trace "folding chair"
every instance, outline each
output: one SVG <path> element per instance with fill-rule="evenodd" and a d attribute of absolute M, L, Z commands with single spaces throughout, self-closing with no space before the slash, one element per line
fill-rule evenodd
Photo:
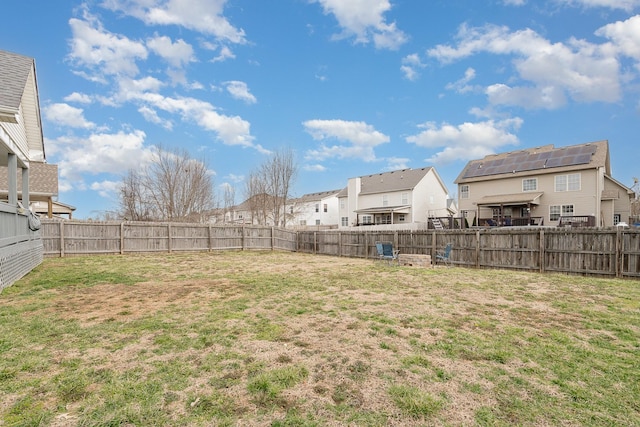
<path fill-rule="evenodd" d="M 452 248 L 452 244 L 448 243 L 445 247 L 444 251 L 437 251 L 436 254 L 436 259 L 435 257 L 436 264 L 440 262 L 444 262 L 445 265 L 450 265 L 450 256 Z"/>

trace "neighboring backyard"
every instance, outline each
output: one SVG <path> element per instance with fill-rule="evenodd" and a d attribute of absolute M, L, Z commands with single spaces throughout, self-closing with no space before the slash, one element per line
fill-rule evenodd
<path fill-rule="evenodd" d="M 376 261 L 294 253 L 238 252 L 50 258 L 0 295 L 0 426 L 343 426 L 503 425 L 624 426 L 640 425 L 640 281 L 441 267 L 433 269 L 391 266 Z"/>

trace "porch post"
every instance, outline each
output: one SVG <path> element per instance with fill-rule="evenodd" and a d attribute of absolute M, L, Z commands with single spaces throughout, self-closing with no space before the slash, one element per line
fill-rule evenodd
<path fill-rule="evenodd" d="M 17 158 L 16 154 L 12 153 L 8 153 L 8 203 L 11 205 L 17 205 Z"/>
<path fill-rule="evenodd" d="M 30 204 L 29 195 L 29 169 L 27 168 L 23 168 L 22 171 L 22 196 L 21 198 L 23 207 L 26 209 L 29 209 L 29 202 Z"/>

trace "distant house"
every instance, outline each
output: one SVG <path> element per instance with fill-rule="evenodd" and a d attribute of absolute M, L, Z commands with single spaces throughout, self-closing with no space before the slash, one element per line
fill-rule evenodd
<path fill-rule="evenodd" d="M 405 169 L 357 177 L 349 179 L 347 187 L 338 194 L 340 222 L 340 227 L 386 224 L 428 223 L 429 218 L 440 217 L 448 217 L 455 214 L 455 207 L 449 199 L 447 187 L 433 167 L 425 167 L 418 169 Z"/>
<path fill-rule="evenodd" d="M 28 210 L 31 199 L 41 196 L 37 194 L 30 195 L 30 178 L 35 164 L 44 164 L 45 154 L 42 130 L 34 59 L 0 50 L 0 175 L 2 179 L 0 187 L 0 290 L 10 285 L 41 263 L 43 256 L 43 247 L 39 232 L 39 220 Z"/>
<path fill-rule="evenodd" d="M 247 225 L 263 225 L 272 226 L 275 224 L 273 216 L 274 197 L 265 193 L 261 193 L 251 197 L 239 204 L 222 209 L 222 218 L 216 218 L 216 223 L 221 222 L 226 224 Z M 284 207 L 282 207 L 281 211 L 284 211 Z"/>
<path fill-rule="evenodd" d="M 287 224 L 298 226 L 320 226 L 337 226 L 339 222 L 338 200 L 337 196 L 340 190 L 334 190 L 318 192 L 306 194 L 298 198 L 290 200 L 287 204 L 285 211 L 288 217 Z"/>
<path fill-rule="evenodd" d="M 613 178 L 611 174 L 609 145 L 607 140 L 557 148 L 551 145 L 491 155 L 468 163 L 454 182 L 458 185 L 458 206 L 462 215 L 466 216 L 469 224 L 484 225 L 579 225 L 612 226 L 622 221 L 629 221 L 633 191 Z"/>

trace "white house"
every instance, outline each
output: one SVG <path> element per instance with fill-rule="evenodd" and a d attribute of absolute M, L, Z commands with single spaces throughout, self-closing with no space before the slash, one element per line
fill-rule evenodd
<path fill-rule="evenodd" d="M 291 225 L 300 226 L 310 226 L 314 225 L 333 226 L 337 226 L 339 222 L 338 199 L 339 190 L 326 191 L 306 194 L 296 199 L 290 200 L 287 205 L 286 210 L 289 217 L 287 223 Z"/>
<path fill-rule="evenodd" d="M 338 194 L 340 222 L 340 227 L 383 224 L 427 223 L 429 218 L 442 217 L 448 217 L 455 214 L 455 207 L 449 199 L 446 186 L 433 166 L 418 169 L 405 169 L 357 177 L 349 179 L 347 187 Z"/>

